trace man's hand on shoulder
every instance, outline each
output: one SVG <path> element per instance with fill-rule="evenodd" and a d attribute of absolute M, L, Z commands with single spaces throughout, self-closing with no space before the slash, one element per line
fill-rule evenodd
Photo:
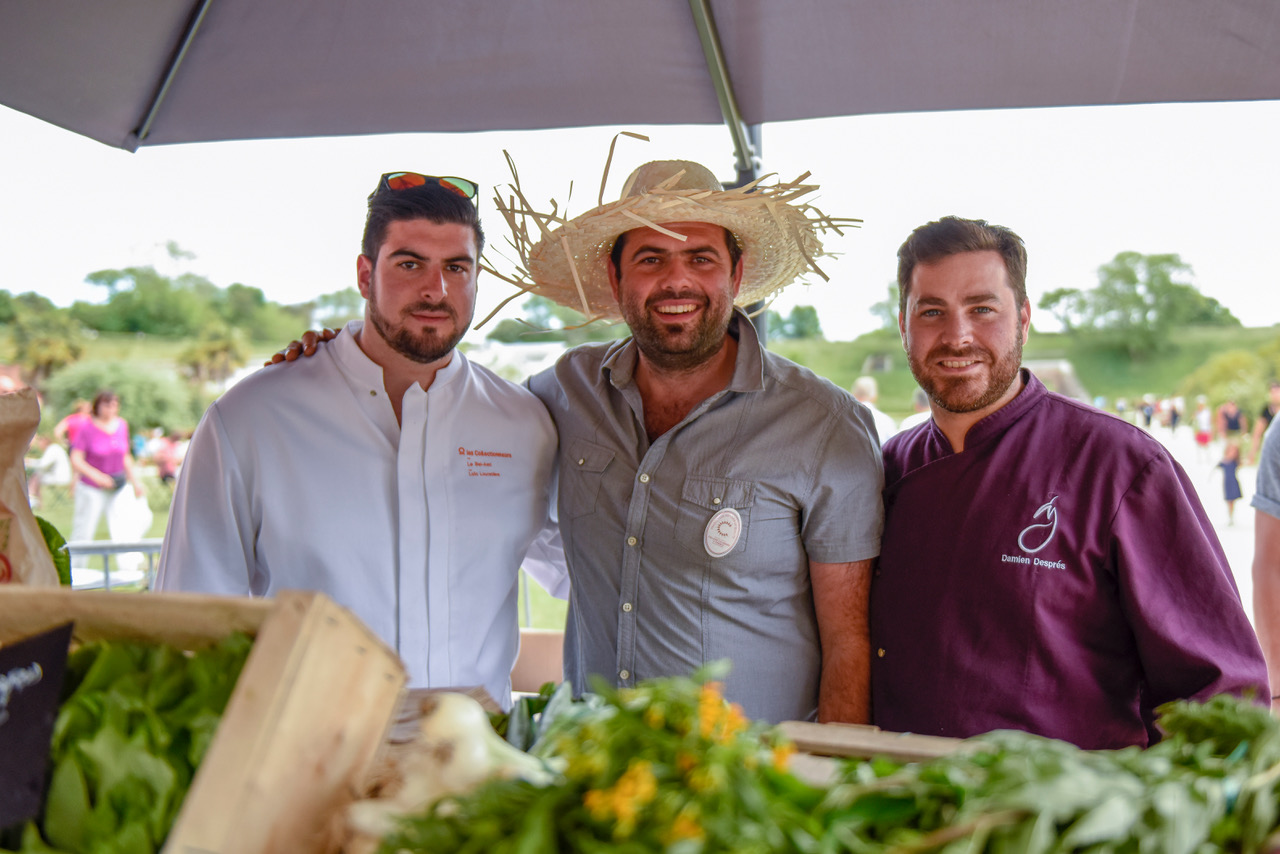
<path fill-rule="evenodd" d="M 306 357 L 313 356 L 321 343 L 329 341 L 336 337 L 339 331 L 331 328 L 324 328 L 318 332 L 309 329 L 301 336 L 301 340 L 294 340 L 283 349 L 272 355 L 270 359 L 264 362 L 264 368 L 283 361 L 290 362 L 294 361 L 301 356 Z"/>

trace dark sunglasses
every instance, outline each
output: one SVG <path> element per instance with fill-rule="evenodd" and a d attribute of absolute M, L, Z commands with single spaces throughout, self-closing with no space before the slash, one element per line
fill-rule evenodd
<path fill-rule="evenodd" d="M 386 173 L 381 176 L 375 195 L 379 192 L 405 190 L 423 186 L 431 182 L 474 202 L 478 194 L 478 185 L 467 179 L 450 176 L 431 176 L 413 172 L 402 171 Z"/>

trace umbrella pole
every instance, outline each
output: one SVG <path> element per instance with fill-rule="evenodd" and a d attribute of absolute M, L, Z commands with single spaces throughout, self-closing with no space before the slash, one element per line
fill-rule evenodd
<path fill-rule="evenodd" d="M 723 117 L 732 137 L 735 151 L 736 166 L 739 176 L 738 185 L 748 183 L 757 177 L 758 159 L 752 145 L 751 135 L 741 115 L 710 5 L 710 0 L 688 0 Z"/>
<path fill-rule="evenodd" d="M 124 147 L 134 153 L 150 133 L 151 126 L 158 111 L 165 98 L 181 64 L 203 21 L 211 0 L 199 0 L 192 12 L 182 36 L 167 66 L 164 74 L 153 96 L 147 109 L 137 127 L 126 139 Z"/>
<path fill-rule="evenodd" d="M 741 115 L 710 5 L 710 0 L 688 0 L 723 117 L 733 140 L 737 181 L 727 187 L 739 187 L 757 180 L 759 173 L 760 125 L 747 125 Z M 746 307 L 763 345 L 767 338 L 767 319 L 764 302 L 757 302 Z"/>

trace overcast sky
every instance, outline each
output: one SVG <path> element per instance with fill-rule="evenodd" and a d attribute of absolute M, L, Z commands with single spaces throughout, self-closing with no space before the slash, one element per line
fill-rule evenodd
<path fill-rule="evenodd" d="M 785 314 L 794 304 L 816 304 L 828 338 L 849 339 L 878 325 L 868 311 L 895 277 L 897 247 L 914 226 L 947 214 L 979 217 L 1014 228 L 1027 242 L 1034 325 L 1052 329 L 1051 318 L 1033 307 L 1046 290 L 1095 285 L 1097 268 L 1121 251 L 1180 254 L 1195 269 L 1195 283 L 1251 327 L 1280 323 L 1280 292 L 1275 273 L 1280 178 L 1274 141 L 1280 137 L 1280 101 L 886 115 L 767 125 L 763 132 L 763 167 L 790 180 L 806 170 L 822 188 L 814 201 L 830 215 L 862 217 L 865 226 L 827 244 L 843 257 L 822 263 L 833 281 L 792 287 L 774 306 Z M 383 171 L 408 170 L 465 176 L 483 184 L 482 206 L 491 247 L 501 249 L 504 228 L 491 203 L 492 187 L 511 180 L 502 151 L 508 150 L 535 205 L 554 197 L 563 205 L 572 180 L 571 214 L 593 207 L 613 128 L 260 141 L 154 147 L 130 155 L 0 106 L 0 287 L 16 293 L 34 289 L 62 305 L 106 297 L 83 280 L 96 269 L 151 264 L 167 270 L 163 247 L 170 239 L 197 256 L 185 266 L 224 287 L 236 281 L 260 288 L 276 302 L 294 303 L 353 285 L 365 197 Z M 734 175 L 732 146 L 725 128 L 709 126 L 626 128 L 651 135 L 651 143 L 620 139 L 606 199 L 615 198 L 628 171 L 646 160 L 674 157 L 703 161 L 725 180 Z M 503 282 L 482 277 L 478 319 L 511 291 Z M 518 301 L 501 316 L 518 315 Z"/>

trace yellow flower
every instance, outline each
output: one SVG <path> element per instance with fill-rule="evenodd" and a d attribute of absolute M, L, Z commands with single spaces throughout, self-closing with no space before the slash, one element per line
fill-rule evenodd
<path fill-rule="evenodd" d="M 733 703 L 726 706 L 721 723 L 721 740 L 727 743 L 736 735 L 746 730 L 748 725 L 748 721 L 739 704 Z"/>
<path fill-rule="evenodd" d="M 603 822 L 610 820 L 613 816 L 612 799 L 608 791 L 597 790 L 593 789 L 586 792 L 584 796 L 584 804 L 594 820 Z"/>
<path fill-rule="evenodd" d="M 594 820 L 601 821 L 615 820 L 614 837 L 625 837 L 632 833 L 641 810 L 657 795 L 657 781 L 650 762 L 643 760 L 632 760 L 627 770 L 612 787 L 602 790 L 589 790 L 584 796 L 584 804 Z"/>
<path fill-rule="evenodd" d="M 702 839 L 705 834 L 690 808 L 685 808 L 677 816 L 670 827 L 662 835 L 663 844 L 670 845 L 676 842 L 687 839 Z"/>
<path fill-rule="evenodd" d="M 657 792 L 657 781 L 652 771 L 652 764 L 646 760 L 632 760 L 627 770 L 614 787 L 615 793 L 615 807 L 621 819 L 624 812 L 633 815 L 642 807 L 653 799 Z"/>
<path fill-rule="evenodd" d="M 721 790 L 726 782 L 726 773 L 723 767 L 716 765 L 704 765 L 693 770 L 687 777 L 689 787 L 694 791 L 700 794 L 706 794 Z"/>
<path fill-rule="evenodd" d="M 729 743 L 733 737 L 747 728 L 748 722 L 739 705 L 726 703 L 721 692 L 721 685 L 716 682 L 708 682 L 703 685 L 700 691 L 698 703 L 699 733 L 703 738 L 712 739 L 721 743 Z"/>
<path fill-rule="evenodd" d="M 711 738 L 713 733 L 725 710 L 725 703 L 721 691 L 721 685 L 717 682 L 707 682 L 702 685 L 699 692 L 698 707 L 699 733 L 704 738 Z"/>
<path fill-rule="evenodd" d="M 789 765 L 790 759 L 797 751 L 796 746 L 790 742 L 785 742 L 774 746 L 772 751 L 773 763 L 776 768 L 781 771 L 786 771 Z"/>

